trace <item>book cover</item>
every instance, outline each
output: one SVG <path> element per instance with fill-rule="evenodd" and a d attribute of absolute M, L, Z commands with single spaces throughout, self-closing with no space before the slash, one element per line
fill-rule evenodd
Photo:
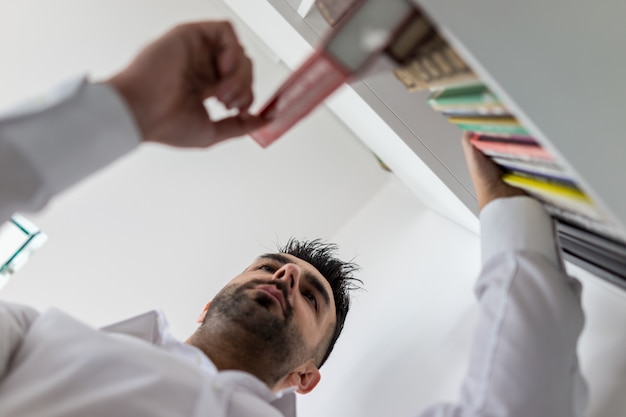
<path fill-rule="evenodd" d="M 417 15 L 411 3 L 400 0 L 384 1 L 360 1 L 351 9 L 346 18 L 341 20 L 319 48 L 293 73 L 262 108 L 259 115 L 267 121 L 266 125 L 249 135 L 263 147 L 268 146 L 280 137 L 289 129 L 316 107 L 327 97 L 345 82 L 356 77 L 371 63 L 374 58 L 384 50 L 402 28 Z"/>
<path fill-rule="evenodd" d="M 286 132 L 299 120 L 308 114 L 350 77 L 350 72 L 338 63 L 323 50 L 319 50 L 310 57 L 297 71 L 292 74 L 263 108 L 260 114 L 270 122 L 257 131 L 251 133 L 251 137 L 262 147 L 267 147 Z"/>

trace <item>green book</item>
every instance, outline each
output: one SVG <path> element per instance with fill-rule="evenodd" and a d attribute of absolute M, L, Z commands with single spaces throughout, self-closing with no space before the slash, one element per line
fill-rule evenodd
<path fill-rule="evenodd" d="M 503 134 L 518 135 L 529 136 L 530 134 L 523 126 L 519 125 L 497 124 L 477 124 L 457 123 L 456 125 L 464 131 L 468 131 L 480 133 L 492 133 Z"/>
<path fill-rule="evenodd" d="M 467 106 L 503 106 L 500 100 L 492 93 L 488 89 L 484 84 L 473 83 L 464 85 L 449 87 L 432 93 L 427 100 L 428 104 L 436 110 L 443 110 L 450 107 Z"/>

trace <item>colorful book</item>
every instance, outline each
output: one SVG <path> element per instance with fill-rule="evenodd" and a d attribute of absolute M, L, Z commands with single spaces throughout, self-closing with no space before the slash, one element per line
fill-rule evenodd
<path fill-rule="evenodd" d="M 539 146 L 539 145 L 535 138 L 530 136 L 516 135 L 505 134 L 507 135 L 499 135 L 480 135 L 482 140 L 488 140 L 513 143 L 526 144 L 532 145 Z"/>
<path fill-rule="evenodd" d="M 551 176 L 555 177 L 566 176 L 563 170 L 555 161 L 541 160 L 536 160 L 520 159 L 513 156 L 501 157 L 503 156 L 498 156 L 490 158 L 505 171 L 524 171 L 538 174 L 539 175 Z"/>
<path fill-rule="evenodd" d="M 424 42 L 418 42 L 415 50 L 410 55 L 396 53 L 393 48 L 388 48 L 388 55 L 400 62 L 406 61 L 406 63 L 394 71 L 395 75 L 405 86 L 408 90 L 413 91 L 440 88 L 450 85 L 477 81 L 477 77 L 458 55 L 439 35 L 435 30 L 431 29 L 427 32 L 419 32 Z M 425 16 L 419 19 L 428 23 Z"/>
<path fill-rule="evenodd" d="M 562 173 L 559 175 L 539 174 L 541 173 L 526 170 L 516 169 L 514 170 L 506 170 L 505 172 L 509 174 L 514 174 L 514 175 L 539 181 L 550 183 L 554 183 L 558 185 L 562 185 L 574 188 L 577 188 L 577 185 L 574 179 L 566 176 Z"/>
<path fill-rule="evenodd" d="M 535 142 L 510 140 L 510 139 L 504 140 L 483 135 L 473 134 L 470 141 L 473 145 L 487 155 L 494 155 L 498 156 L 505 155 L 517 156 L 521 158 L 529 159 L 554 160 L 553 156 L 546 150 Z"/>
<path fill-rule="evenodd" d="M 495 134 L 502 134 L 513 135 L 530 136 L 530 133 L 520 124 L 514 118 L 510 118 L 515 122 L 496 122 L 494 117 L 484 118 L 484 123 L 481 123 L 481 118 L 470 118 L 452 117 L 447 120 L 456 125 L 461 129 L 465 131 L 488 135 Z"/>
<path fill-rule="evenodd" d="M 361 74 L 368 66 L 393 40 L 396 35 L 418 14 L 410 2 L 396 0 L 392 1 L 359 1 L 338 24 L 318 49 L 285 82 L 263 107 L 260 112 L 260 116 L 267 120 L 267 125 L 249 135 L 263 147 L 268 146 L 280 137 L 288 130 L 320 104 L 333 92 L 347 81 Z"/>
<path fill-rule="evenodd" d="M 447 108 L 441 112 L 444 116 L 449 117 L 465 117 L 488 116 L 500 116 L 509 115 L 508 110 L 504 106 L 480 107 L 457 107 Z"/>
<path fill-rule="evenodd" d="M 551 204 L 564 210 L 571 211 L 599 221 L 608 221 L 605 217 L 597 208 L 589 197 L 579 189 L 568 185 L 559 184 L 552 182 L 539 181 L 537 178 L 528 178 L 513 174 L 507 173 L 502 176 L 503 181 L 512 186 L 520 188 L 542 201 Z"/>
<path fill-rule="evenodd" d="M 520 125 L 506 124 L 490 124 L 468 123 L 453 123 L 456 125 L 462 130 L 469 132 L 483 133 L 485 134 L 500 133 L 512 135 L 528 135 L 529 133 L 524 127 Z"/>
<path fill-rule="evenodd" d="M 564 184 L 560 184 L 553 182 L 542 181 L 535 178 L 524 177 L 513 174 L 504 174 L 502 180 L 511 185 L 527 190 L 544 194 L 548 194 L 562 196 L 577 201 L 592 204 L 591 199 L 584 193 L 576 187 Z"/>
<path fill-rule="evenodd" d="M 465 85 L 451 86 L 434 92 L 428 97 L 427 102 L 432 108 L 438 111 L 450 111 L 464 109 L 481 109 L 484 111 L 491 109 L 496 109 L 502 113 L 506 113 L 506 110 L 502 102 L 492 93 L 488 89 L 483 83 L 470 83 Z"/>

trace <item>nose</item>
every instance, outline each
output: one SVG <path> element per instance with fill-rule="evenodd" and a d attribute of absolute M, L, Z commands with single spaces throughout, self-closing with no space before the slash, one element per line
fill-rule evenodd
<path fill-rule="evenodd" d="M 274 273 L 273 279 L 280 280 L 286 285 L 290 299 L 294 292 L 296 292 L 299 286 L 299 281 L 302 273 L 301 269 L 298 265 L 291 263 L 286 263 Z"/>

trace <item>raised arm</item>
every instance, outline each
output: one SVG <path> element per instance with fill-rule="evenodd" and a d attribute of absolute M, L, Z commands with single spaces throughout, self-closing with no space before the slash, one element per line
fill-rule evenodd
<path fill-rule="evenodd" d="M 0 118 L 0 222 L 6 221 L 15 211 L 33 211 L 41 208 L 55 195 L 134 149 L 142 141 L 152 141 L 179 147 L 208 147 L 226 139 L 241 136 L 259 127 L 263 121 L 248 115 L 247 110 L 252 102 L 252 64 L 245 54 L 230 24 L 226 22 L 202 22 L 178 26 L 145 48 L 129 66 L 106 82 L 90 83 L 83 79 L 71 82 Z M 217 121 L 212 121 L 202 102 L 209 97 L 217 97 L 229 108 L 238 110 L 235 116 Z"/>
<path fill-rule="evenodd" d="M 19 347 L 33 320 L 37 317 L 38 313 L 34 310 L 28 307 L 4 302 L 0 301 L 0 384 L 1 384 L 14 353 Z"/>
<path fill-rule="evenodd" d="M 463 139 L 469 168 L 476 188 L 480 209 L 482 260 L 482 270 L 474 290 L 480 305 L 480 315 L 474 338 L 468 369 L 457 404 L 437 405 L 423 413 L 423 417 L 446 416 L 490 416 L 524 417 L 533 416 L 568 417 L 582 416 L 587 396 L 586 387 L 578 367 L 577 342 L 583 326 L 584 318 L 580 303 L 580 283 L 565 274 L 556 246 L 552 222 L 540 203 L 528 197 L 521 191 L 502 183 L 498 168 Z"/>

